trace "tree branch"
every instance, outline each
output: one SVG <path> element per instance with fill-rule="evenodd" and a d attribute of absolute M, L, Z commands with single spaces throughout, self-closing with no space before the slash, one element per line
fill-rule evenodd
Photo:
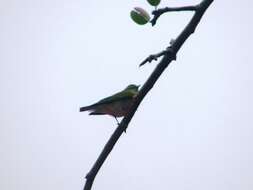
<path fill-rule="evenodd" d="M 165 55 L 167 52 L 166 51 L 168 50 L 164 50 L 156 54 L 152 54 L 148 56 L 145 60 L 141 62 L 139 66 L 141 67 L 143 65 L 148 62 L 151 63 L 154 59 L 156 62 L 158 58 Z"/>
<path fill-rule="evenodd" d="M 160 62 L 155 69 L 148 79 L 144 84 L 140 90 L 131 109 L 127 115 L 123 119 L 110 138 L 106 144 L 98 158 L 93 166 L 86 176 L 86 183 L 83 190 L 90 190 L 94 180 L 99 170 L 111 151 L 118 140 L 122 134 L 127 129 L 128 125 L 135 113 L 137 109 L 141 102 L 149 91 L 151 90 L 155 83 L 163 72 L 171 62 L 171 61 L 175 60 L 178 51 L 187 39 L 195 30 L 195 29 L 206 10 L 214 0 L 203 0 L 200 4 L 196 6 L 196 11 L 191 20 L 181 33 L 173 42 L 169 48 L 167 48 L 166 52 Z"/>
<path fill-rule="evenodd" d="M 152 13 L 154 16 L 152 20 L 150 21 L 153 27 L 155 25 L 158 18 L 163 14 L 167 12 L 171 12 L 186 11 L 195 11 L 197 10 L 197 6 L 185 6 L 183 7 L 167 7 L 159 9 L 153 11 Z"/>

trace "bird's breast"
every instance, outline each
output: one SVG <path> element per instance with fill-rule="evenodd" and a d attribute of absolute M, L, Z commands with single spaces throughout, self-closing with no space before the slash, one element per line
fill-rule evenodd
<path fill-rule="evenodd" d="M 128 100 L 120 101 L 113 102 L 109 104 L 99 106 L 96 110 L 96 112 L 99 112 L 105 114 L 111 115 L 117 117 L 122 117 L 126 115 L 129 111 L 133 103 L 133 99 Z"/>

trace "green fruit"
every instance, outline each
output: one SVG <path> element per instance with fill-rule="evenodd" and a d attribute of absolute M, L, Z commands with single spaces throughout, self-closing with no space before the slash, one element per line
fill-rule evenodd
<path fill-rule="evenodd" d="M 159 5 L 159 4 L 161 0 L 147 0 L 150 5 L 155 6 Z"/>
<path fill-rule="evenodd" d="M 133 21 L 140 25 L 143 25 L 149 22 L 150 18 L 149 14 L 143 9 L 139 7 L 135 7 L 134 10 L 133 9 L 130 13 L 130 15 Z"/>

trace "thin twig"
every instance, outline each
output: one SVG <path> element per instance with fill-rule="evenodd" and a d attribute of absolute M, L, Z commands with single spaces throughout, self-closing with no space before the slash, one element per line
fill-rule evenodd
<path fill-rule="evenodd" d="M 158 58 L 164 55 L 165 55 L 166 51 L 167 50 L 164 50 L 156 54 L 152 54 L 150 55 L 144 60 L 140 63 L 139 67 L 140 67 L 148 62 L 151 63 L 154 59 L 156 62 Z"/>
<path fill-rule="evenodd" d="M 163 14 L 167 12 L 171 12 L 186 11 L 195 11 L 197 10 L 197 6 L 185 6 L 183 7 L 167 7 L 159 9 L 153 11 L 152 13 L 154 16 L 152 20 L 150 21 L 153 27 L 155 25 L 158 18 Z"/>
<path fill-rule="evenodd" d="M 141 63 L 139 66 L 140 67 L 148 62 L 151 63 L 154 59 L 156 62 L 158 58 L 165 55 L 165 54 L 170 53 L 167 51 L 170 51 L 171 47 L 175 40 L 173 39 L 171 39 L 170 44 L 170 46 L 165 49 L 167 50 L 164 50 L 156 54 L 152 54 L 149 56 L 143 61 Z M 175 56 L 173 60 L 176 60 L 176 58 Z"/>
<path fill-rule="evenodd" d="M 195 30 L 195 29 L 206 10 L 214 0 L 203 0 L 197 7 L 196 11 L 194 15 L 191 20 L 181 33 L 175 40 L 171 46 L 167 51 L 148 79 L 144 84 L 140 90 L 127 116 L 125 116 L 108 141 L 102 151 L 95 163 L 89 172 L 86 176 L 86 182 L 83 190 L 90 190 L 92 186 L 94 180 L 99 170 L 108 156 L 109 154 L 120 137 L 127 128 L 129 123 L 134 115 L 139 105 L 146 95 L 152 88 L 163 72 L 171 62 L 173 60 L 174 60 L 178 51 L 187 39 Z"/>

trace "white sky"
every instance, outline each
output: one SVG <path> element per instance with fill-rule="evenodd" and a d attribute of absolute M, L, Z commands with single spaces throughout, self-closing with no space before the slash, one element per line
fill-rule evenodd
<path fill-rule="evenodd" d="M 79 107 L 93 103 L 124 88 L 131 83 L 142 84 L 153 70 L 156 63 L 148 64 L 139 69 L 138 64 L 151 53 L 156 53 L 168 46 L 170 39 L 176 37 L 191 17 L 191 13 L 172 13 L 162 17 L 154 29 L 150 26 L 137 26 L 130 20 L 129 13 L 134 6 L 140 6 L 151 11 L 151 7 L 144 0 L 136 1 L 127 1 L 43 0 L 0 0 L 0 153 L 0 190 L 57 190 L 82 189 L 85 176 L 115 128 L 115 120 L 107 116 L 90 116 L 86 113 L 78 113 Z M 146 189 L 201 190 L 253 190 L 253 117 L 252 35 L 253 2 L 249 0 L 237 1 L 215 1 L 204 16 L 195 33 L 184 45 L 178 54 L 178 60 L 171 64 L 140 106 L 127 131 L 122 137 L 103 166 L 94 183 L 93 189 L 130 190 Z M 163 0 L 162 6 L 184 5 L 185 1 L 175 1 Z M 188 6 L 200 1 L 187 1 Z"/>

